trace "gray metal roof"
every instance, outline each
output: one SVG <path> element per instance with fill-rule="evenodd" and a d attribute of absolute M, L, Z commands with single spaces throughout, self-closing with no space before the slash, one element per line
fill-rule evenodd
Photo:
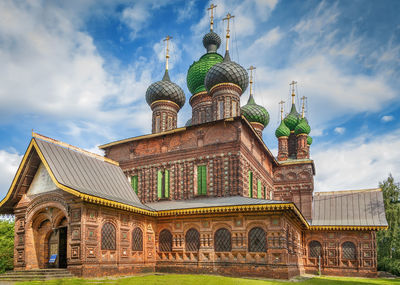
<path fill-rule="evenodd" d="M 311 225 L 316 226 L 388 226 L 386 219 L 382 193 L 380 189 L 368 189 L 366 190 L 340 191 L 330 192 L 317 192 L 314 194 L 312 215 L 312 221 Z"/>
<path fill-rule="evenodd" d="M 163 201 L 145 204 L 149 207 L 157 211 L 187 209 L 201 208 L 214 207 L 229 206 L 248 205 L 273 204 L 285 204 L 291 202 L 259 199 L 239 196 L 232 196 L 228 197 L 199 197 L 194 199 L 188 200 L 183 200 Z"/>
<path fill-rule="evenodd" d="M 132 189 L 126 177 L 119 166 L 75 150 L 56 144 L 35 138 L 34 139 L 56 179 L 59 183 L 82 193 L 137 207 L 144 209 L 149 209 L 142 204 Z"/>

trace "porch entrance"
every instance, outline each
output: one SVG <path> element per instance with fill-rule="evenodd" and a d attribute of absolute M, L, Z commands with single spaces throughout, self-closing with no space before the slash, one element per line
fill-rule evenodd
<path fill-rule="evenodd" d="M 67 268 L 67 227 L 61 227 L 53 230 L 49 237 L 48 244 L 49 251 L 48 258 L 48 268 Z"/>

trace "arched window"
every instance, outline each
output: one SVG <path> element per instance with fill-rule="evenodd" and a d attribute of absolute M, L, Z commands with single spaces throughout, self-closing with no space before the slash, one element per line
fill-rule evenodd
<path fill-rule="evenodd" d="M 220 228 L 215 232 L 214 239 L 214 250 L 218 252 L 227 252 L 231 251 L 232 248 L 231 243 L 231 233 L 225 228 Z"/>
<path fill-rule="evenodd" d="M 116 250 L 116 231 L 114 225 L 108 222 L 103 225 L 102 229 L 101 248 L 103 250 Z"/>
<path fill-rule="evenodd" d="M 258 227 L 254 227 L 249 231 L 248 238 L 248 251 L 251 252 L 265 252 L 266 250 L 266 234 L 264 230 L 262 228 Z"/>
<path fill-rule="evenodd" d="M 353 260 L 357 259 L 356 256 L 356 248 L 354 244 L 355 243 L 349 242 L 344 242 L 342 245 L 342 258 L 344 259 L 348 259 Z"/>
<path fill-rule="evenodd" d="M 192 228 L 188 230 L 185 236 L 185 245 L 186 251 L 198 251 L 200 247 L 200 235 L 198 231 L 196 229 Z"/>
<path fill-rule="evenodd" d="M 171 252 L 172 250 L 172 235 L 170 231 L 166 229 L 165 229 L 161 231 L 159 235 L 159 251 L 162 252 Z"/>
<path fill-rule="evenodd" d="M 309 244 L 309 257 L 315 258 L 319 258 L 317 257 L 322 256 L 322 247 L 320 243 L 321 242 L 315 241 L 311 241 Z"/>
<path fill-rule="evenodd" d="M 132 251 L 143 251 L 143 234 L 142 230 L 138 227 L 136 227 L 132 232 Z"/>

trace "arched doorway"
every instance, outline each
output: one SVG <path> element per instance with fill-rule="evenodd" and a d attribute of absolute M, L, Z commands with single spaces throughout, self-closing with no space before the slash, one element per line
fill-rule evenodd
<path fill-rule="evenodd" d="M 68 221 L 63 210 L 55 207 L 46 207 L 37 211 L 32 217 L 32 228 L 34 253 L 35 257 L 34 259 L 32 255 L 30 262 L 27 260 L 28 263 L 32 263 L 34 268 L 36 263 L 39 268 L 67 268 L 67 233 Z"/>

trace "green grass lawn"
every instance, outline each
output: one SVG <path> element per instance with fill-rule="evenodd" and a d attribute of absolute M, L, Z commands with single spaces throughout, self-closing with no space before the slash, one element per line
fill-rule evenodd
<path fill-rule="evenodd" d="M 227 284 L 242 285 L 246 284 L 253 285 L 287 284 L 292 283 L 297 285 L 308 284 L 312 285 L 325 284 L 333 284 L 354 285 L 358 284 L 362 285 L 369 284 L 396 284 L 400 285 L 400 279 L 379 279 L 359 278 L 337 277 L 317 277 L 295 282 L 271 280 L 261 280 L 245 278 L 235 278 L 219 276 L 205 275 L 188 275 L 166 274 L 164 275 L 150 275 L 120 278 L 98 279 L 81 279 L 77 278 L 52 280 L 44 282 L 23 282 L 15 283 L 21 285 L 44 284 L 49 285 L 64 284 L 68 285 L 93 284 L 114 284 L 157 285 L 169 284 L 176 285 L 190 284 L 191 285 L 201 284 L 220 285 L 229 285 Z"/>

